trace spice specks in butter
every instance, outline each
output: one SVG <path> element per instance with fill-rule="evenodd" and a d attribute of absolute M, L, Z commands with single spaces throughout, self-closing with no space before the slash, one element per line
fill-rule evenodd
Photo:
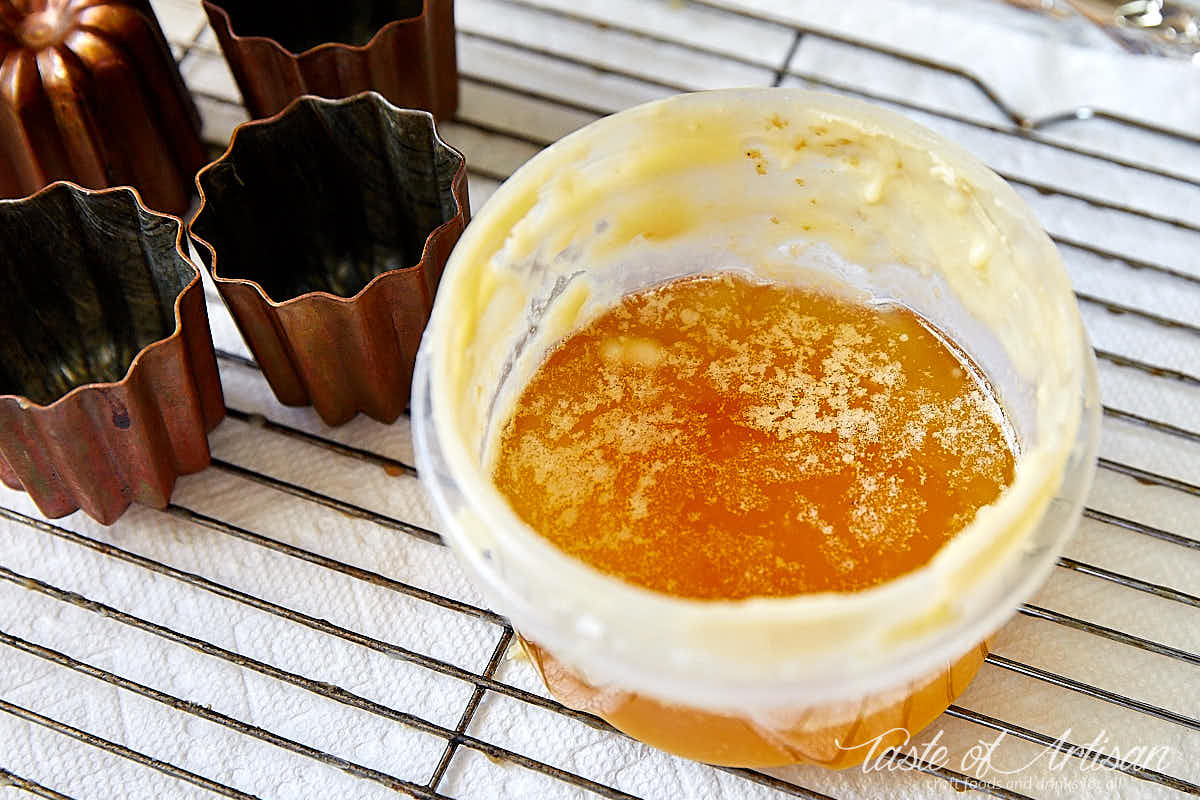
<path fill-rule="evenodd" d="M 746 158 L 753 161 L 757 174 L 762 175 L 767 175 L 767 166 L 761 150 L 756 148 L 746 149 Z"/>

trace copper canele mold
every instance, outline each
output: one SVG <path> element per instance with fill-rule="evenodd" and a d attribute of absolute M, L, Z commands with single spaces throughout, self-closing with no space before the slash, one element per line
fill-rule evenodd
<path fill-rule="evenodd" d="M 263 118 L 279 112 L 297 97 L 306 94 L 339 99 L 373 89 L 398 106 L 430 110 L 438 120 L 451 117 L 457 107 L 458 95 L 453 0 L 372 0 L 339 4 L 337 14 L 329 13 L 326 0 L 205 0 L 204 7 L 252 118 Z"/>
<path fill-rule="evenodd" d="M 132 502 L 165 508 L 178 476 L 204 469 L 211 459 L 206 434 L 223 418 L 224 407 L 199 270 L 184 254 L 181 219 L 148 211 L 135 191 L 127 188 L 93 191 L 59 181 L 27 199 L 0 201 L 0 310 L 7 330 L 0 340 L 0 391 L 9 392 L 0 397 L 0 479 L 11 488 L 25 490 L 45 515 L 57 518 L 81 508 L 102 524 L 112 524 Z"/>
<path fill-rule="evenodd" d="M 311 405 L 328 425 L 342 424 L 360 411 L 382 422 L 393 422 L 407 406 L 415 357 L 444 265 L 469 217 L 465 158 L 438 137 L 432 116 L 428 112 L 396 108 L 374 92 L 343 100 L 300 99 L 272 119 L 246 123 L 237 129 L 226 153 L 196 176 L 202 202 L 189 230 L 236 322 L 278 399 L 286 405 Z"/>
<path fill-rule="evenodd" d="M 0 0 L 0 197 L 25 196 L 56 180 L 70 180 L 95 189 L 123 184 L 137 187 L 151 208 L 182 215 L 190 206 L 193 175 L 207 158 L 200 136 L 200 119 L 147 0 Z"/>

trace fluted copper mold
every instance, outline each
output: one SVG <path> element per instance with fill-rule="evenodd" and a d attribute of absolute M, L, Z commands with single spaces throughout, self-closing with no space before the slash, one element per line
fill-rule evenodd
<path fill-rule="evenodd" d="M 204 6 L 251 116 L 259 119 L 277 113 L 303 94 L 342 99 L 367 90 L 376 91 L 398 106 L 430 110 L 438 120 L 452 116 L 458 104 L 458 95 L 453 0 L 364 0 L 337 4 L 334 12 L 327 0 L 205 0 Z"/>
<path fill-rule="evenodd" d="M 95 192 L 58 182 L 26 200 L 0 200 L 0 313 L 6 333 L 0 340 L 0 406 L 0 479 L 11 488 L 24 489 L 47 517 L 59 517 L 81 508 L 100 523 L 112 524 L 132 502 L 165 508 L 178 476 L 202 470 L 211 460 L 206 435 L 223 417 L 224 408 L 199 271 L 184 254 L 181 220 L 149 211 L 128 188 Z"/>
<path fill-rule="evenodd" d="M 193 174 L 207 161 L 200 135 L 200 119 L 147 0 L 0 0 L 0 197 L 18 197 L 31 194 L 54 180 L 70 180 L 93 189 L 126 184 L 137 187 L 150 207 L 182 216 L 190 206 Z"/>
<path fill-rule="evenodd" d="M 343 101 L 302 98 L 276 117 L 239 126 L 226 153 L 198 174 L 201 206 L 189 229 L 228 307 L 279 400 L 287 405 L 311 405 L 328 425 L 342 424 L 361 411 L 380 421 L 393 422 L 407 405 L 415 356 L 443 267 L 469 216 L 464 157 L 439 139 L 430 113 L 396 108 L 373 92 Z"/>

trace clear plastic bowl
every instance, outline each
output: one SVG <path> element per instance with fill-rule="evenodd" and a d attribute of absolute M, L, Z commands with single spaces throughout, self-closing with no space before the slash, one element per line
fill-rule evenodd
<path fill-rule="evenodd" d="M 681 95 L 601 119 L 540 153 L 504 184 L 468 228 L 447 265 L 417 361 L 412 407 L 418 469 L 441 517 L 443 533 L 491 604 L 511 619 L 552 691 L 566 704 L 596 713 L 638 738 L 692 758 L 724 764 L 763 765 L 808 761 L 839 767 L 863 760 L 873 739 L 892 744 L 931 721 L 965 688 L 985 653 L 985 641 L 1046 578 L 1077 522 L 1094 470 L 1099 411 L 1093 358 L 1060 257 L 1024 202 L 1004 182 L 963 150 L 900 116 L 842 97 L 789 89 L 753 89 Z M 605 575 L 559 551 L 520 520 L 489 480 L 494 439 L 514 400 L 550 346 L 627 293 L 677 276 L 728 269 L 771 280 L 905 303 L 947 333 L 982 367 L 1007 409 L 1020 446 L 1013 484 L 923 567 L 868 591 L 698 602 L 654 593 Z"/>

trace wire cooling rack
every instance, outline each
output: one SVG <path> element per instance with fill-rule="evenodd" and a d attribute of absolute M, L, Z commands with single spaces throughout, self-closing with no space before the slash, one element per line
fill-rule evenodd
<path fill-rule="evenodd" d="M 472 206 L 480 209 L 499 182 L 540 148 L 602 114 L 673 92 L 727 85 L 807 85 L 881 102 L 957 139 L 989 162 L 1032 203 L 1065 256 L 1100 363 L 1104 412 L 1102 458 L 1083 524 L 1047 586 L 1001 633 L 976 682 L 918 741 L 946 745 L 949 755 L 906 750 L 887 772 L 719 769 L 670 757 L 627 739 L 593 716 L 566 708 L 544 694 L 504 618 L 483 606 L 442 545 L 415 476 L 406 419 L 387 427 L 362 419 L 328 430 L 308 411 L 279 407 L 211 290 L 210 309 L 228 405 L 228 420 L 213 434 L 214 466 L 181 482 L 166 512 L 135 509 L 109 530 L 80 515 L 46 522 L 18 492 L 0 494 L 0 793 L 57 798 L 149 796 L 306 797 L 318 786 L 337 796 L 493 797 L 722 798 L 941 797 L 968 790 L 1002 798 L 1200 794 L 1200 329 L 1200 138 L 1090 109 L 1026 120 L 970 70 L 797 24 L 786 13 L 748 12 L 734 0 L 675 3 L 458 0 L 461 112 L 441 131 L 469 157 Z M 215 146 L 246 116 L 196 1 L 158 0 L 156 6 Z M 977 774 L 969 757 L 981 740 L 1026 769 Z M 1066 766 L 1052 767 L 1036 756 L 1057 745 Z"/>

